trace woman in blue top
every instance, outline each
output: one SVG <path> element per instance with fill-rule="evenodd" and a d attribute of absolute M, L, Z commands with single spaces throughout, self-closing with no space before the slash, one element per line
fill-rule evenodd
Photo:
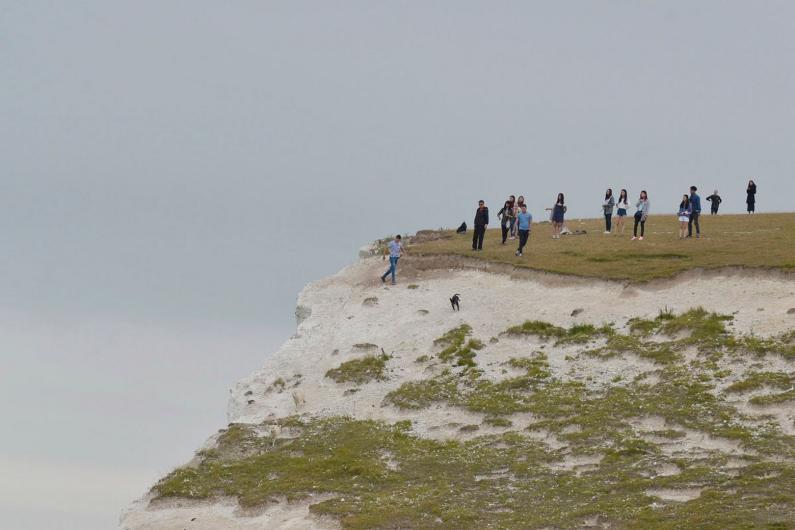
<path fill-rule="evenodd" d="M 561 230 L 563 226 L 565 213 L 567 209 L 564 203 L 564 193 L 559 193 L 557 197 L 556 204 L 551 208 L 547 208 L 544 210 L 551 211 L 551 219 L 553 226 L 553 239 L 560 239 Z"/>
<path fill-rule="evenodd" d="M 692 213 L 692 208 L 689 196 L 685 194 L 679 206 L 678 219 L 680 223 L 679 238 L 684 239 L 687 233 L 689 223 Z"/>

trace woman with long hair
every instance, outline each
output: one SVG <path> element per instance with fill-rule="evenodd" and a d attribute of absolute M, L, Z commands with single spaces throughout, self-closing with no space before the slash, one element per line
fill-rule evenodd
<path fill-rule="evenodd" d="M 612 217 L 615 200 L 613 196 L 612 188 L 608 188 L 605 193 L 604 201 L 602 205 L 605 222 L 605 234 L 610 234 L 612 227 Z"/>
<path fill-rule="evenodd" d="M 553 239 L 560 239 L 561 230 L 563 226 L 565 213 L 567 209 L 565 205 L 564 197 L 564 193 L 558 193 L 555 205 L 551 208 L 546 208 L 547 211 L 551 211 L 551 219 L 553 226 Z"/>
<path fill-rule="evenodd" d="M 692 209 L 689 196 L 686 193 L 679 205 L 678 218 L 680 224 L 679 235 L 679 239 L 684 239 L 687 233 L 690 217 L 692 213 Z"/>
<path fill-rule="evenodd" d="M 523 205 L 526 206 L 524 195 L 520 195 L 516 201 L 514 208 L 514 222 L 511 228 L 511 235 L 510 239 L 512 240 L 516 239 L 518 231 L 517 229 L 518 227 L 517 223 L 518 215 Z"/>
<path fill-rule="evenodd" d="M 746 199 L 747 207 L 747 212 L 750 214 L 755 212 L 755 197 L 757 190 L 756 185 L 753 180 L 749 180 L 747 188 L 747 201 Z"/>
<path fill-rule="evenodd" d="M 617 209 L 616 213 L 617 217 L 616 222 L 616 232 L 623 236 L 624 231 L 625 219 L 629 208 L 628 199 L 628 194 L 626 189 L 621 189 L 620 194 L 618 200 L 616 204 Z"/>
<path fill-rule="evenodd" d="M 504 204 L 504 205 L 497 215 L 501 221 L 502 237 L 502 244 L 505 245 L 509 231 L 512 231 L 515 220 L 514 210 L 515 204 L 515 197 L 511 194 Z"/>
<path fill-rule="evenodd" d="M 645 224 L 648 216 L 650 204 L 648 198 L 647 192 L 644 189 L 640 194 L 638 201 L 636 203 L 636 211 L 634 215 L 634 227 L 632 240 L 644 240 Z M 637 231 L 639 224 L 641 228 L 640 237 L 637 236 Z"/>

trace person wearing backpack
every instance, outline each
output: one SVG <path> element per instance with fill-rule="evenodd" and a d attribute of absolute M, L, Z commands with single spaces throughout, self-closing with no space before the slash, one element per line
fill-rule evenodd
<path fill-rule="evenodd" d="M 608 188 L 606 191 L 604 200 L 602 205 L 605 222 L 605 234 L 610 234 L 612 230 L 612 217 L 615 200 L 613 196 L 612 188 Z"/>

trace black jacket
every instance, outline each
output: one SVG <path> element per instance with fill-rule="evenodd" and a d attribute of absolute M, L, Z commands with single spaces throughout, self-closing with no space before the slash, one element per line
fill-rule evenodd
<path fill-rule="evenodd" d="M 474 220 L 474 226 L 479 227 L 484 226 L 489 224 L 489 218 L 488 207 L 484 206 L 481 210 L 481 208 L 477 208 Z"/>

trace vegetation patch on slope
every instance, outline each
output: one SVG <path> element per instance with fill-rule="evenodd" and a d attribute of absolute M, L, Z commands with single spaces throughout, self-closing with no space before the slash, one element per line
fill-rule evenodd
<path fill-rule="evenodd" d="M 355 359 L 344 362 L 338 367 L 330 370 L 324 375 L 338 383 L 343 383 L 350 382 L 358 384 L 363 384 L 375 380 L 381 381 L 386 380 L 385 370 L 387 361 L 390 359 L 389 355 L 383 354 L 379 355 L 369 355 L 359 359 Z"/>
<path fill-rule="evenodd" d="M 750 398 L 766 406 L 795 399 L 789 385 L 795 373 L 747 370 L 722 392 L 717 387 L 734 361 L 784 355 L 791 346 L 791 334 L 766 339 L 762 349 L 728 329 L 729 317 L 696 309 L 677 315 L 666 311 L 649 321 L 634 320 L 628 335 L 609 328 L 587 328 L 587 334 L 605 341 L 605 346 L 579 353 L 586 358 L 609 358 L 654 348 L 655 375 L 597 387 L 556 375 L 545 352 L 513 356 L 503 365 L 514 369 L 501 379 L 489 377 L 475 365 L 457 365 L 458 353 L 470 343 L 471 327 L 458 326 L 436 341 L 443 364 L 429 370 L 427 378 L 402 384 L 384 397 L 384 405 L 417 411 L 437 403 L 483 415 L 482 424 L 457 425 L 458 439 L 439 441 L 416 436 L 410 421 L 390 423 L 341 417 L 313 418 L 291 417 L 255 425 L 232 425 L 218 437 L 217 446 L 200 454 L 198 465 L 177 469 L 155 486 L 154 496 L 204 499 L 234 496 L 244 508 L 262 506 L 277 498 L 300 499 L 320 492 L 334 497 L 310 506 L 312 512 L 337 518 L 344 528 L 566 528 L 580 526 L 595 518 L 616 528 L 685 528 L 788 527 L 795 518 L 795 438 L 773 421 L 743 413 L 724 397 L 742 400 L 745 392 L 773 391 Z M 559 328 L 549 338 L 570 336 L 570 330 Z M 555 329 L 538 322 L 531 329 Z"/>

